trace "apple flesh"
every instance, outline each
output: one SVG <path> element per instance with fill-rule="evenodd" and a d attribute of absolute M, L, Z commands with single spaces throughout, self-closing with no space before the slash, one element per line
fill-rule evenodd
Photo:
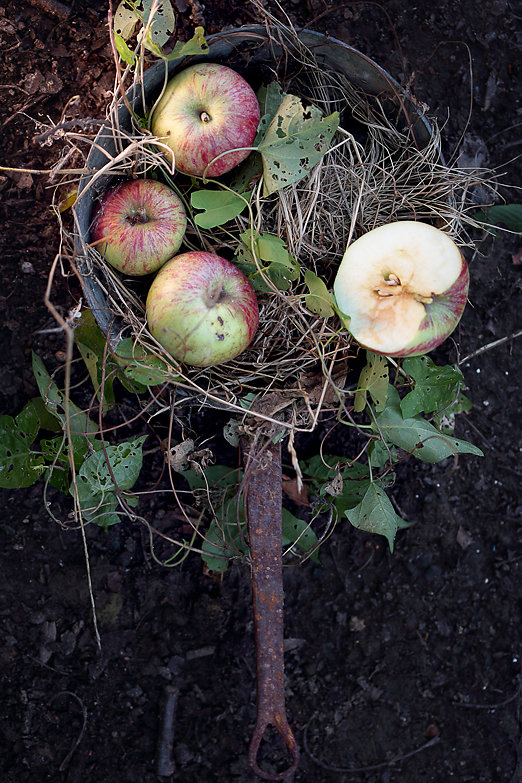
<path fill-rule="evenodd" d="M 243 77 L 227 66 L 209 63 L 202 63 L 188 67 L 174 76 L 167 85 L 165 91 L 153 113 L 151 125 L 152 133 L 168 145 L 174 154 L 174 162 L 177 170 L 188 175 L 216 177 L 229 171 L 248 156 L 253 142 L 260 118 L 260 109 L 255 93 Z M 223 153 L 227 153 L 210 165 L 211 161 Z"/>
<path fill-rule="evenodd" d="M 234 358 L 248 347 L 258 327 L 259 315 L 257 299 L 252 285 L 246 276 L 229 261 L 215 254 L 201 251 L 194 251 L 182 254 L 170 260 L 160 269 L 149 290 L 146 305 L 147 320 L 151 334 L 174 358 L 193 366 L 204 367 L 222 363 Z"/>
<path fill-rule="evenodd" d="M 110 265 L 127 275 L 142 276 L 156 271 L 179 250 L 186 230 L 187 218 L 183 203 L 176 193 L 166 185 L 154 180 L 141 179 L 124 182 L 106 192 L 97 206 L 91 230 L 91 241 Z"/>
<path fill-rule="evenodd" d="M 334 293 L 339 309 L 350 318 L 349 330 L 358 343 L 376 353 L 396 357 L 417 356 L 433 350 L 451 334 L 459 322 L 466 304 L 469 281 L 467 265 L 458 247 L 446 233 L 430 225 L 414 221 L 401 221 L 388 224 L 369 231 L 348 247 L 340 265 L 334 283 Z"/>

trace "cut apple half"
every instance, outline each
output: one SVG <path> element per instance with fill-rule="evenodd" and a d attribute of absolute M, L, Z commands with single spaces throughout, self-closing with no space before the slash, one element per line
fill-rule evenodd
<path fill-rule="evenodd" d="M 466 304 L 469 281 L 467 264 L 458 247 L 448 234 L 430 225 L 414 221 L 399 221 L 376 228 L 363 235 L 347 248 L 334 281 L 334 293 L 339 310 L 350 318 L 349 329 L 356 341 L 373 352 L 394 357 L 417 356 L 433 350 L 451 334 L 459 322 Z"/>

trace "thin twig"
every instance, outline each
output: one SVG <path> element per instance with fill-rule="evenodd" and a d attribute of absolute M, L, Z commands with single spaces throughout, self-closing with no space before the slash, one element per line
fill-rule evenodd
<path fill-rule="evenodd" d="M 522 335 L 522 330 L 519 331 L 507 336 L 501 338 L 488 344 L 483 346 L 459 360 L 458 364 L 460 365 L 482 354 L 487 351 L 497 347 L 505 343 L 515 339 Z"/>
<path fill-rule="evenodd" d="M 307 733 L 311 720 L 306 725 L 303 734 L 303 745 L 308 756 L 319 766 L 328 771 L 337 772 L 347 774 L 358 774 L 375 771 L 393 766 L 439 743 L 440 737 L 436 736 L 417 748 L 405 754 L 395 756 L 389 760 L 372 765 L 357 767 L 339 767 L 325 763 L 313 754 L 309 747 Z"/>

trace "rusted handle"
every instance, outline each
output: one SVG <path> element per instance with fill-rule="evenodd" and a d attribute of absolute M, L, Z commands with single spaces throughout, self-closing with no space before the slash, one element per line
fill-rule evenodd
<path fill-rule="evenodd" d="M 270 443 L 258 449 L 250 440 L 242 444 L 245 467 L 247 522 L 251 560 L 257 680 L 257 719 L 249 750 L 249 762 L 255 774 L 266 780 L 282 780 L 297 769 L 299 758 L 298 746 L 286 716 L 284 688 L 284 648 L 282 554 L 282 497 L 281 446 Z M 266 772 L 259 767 L 257 760 L 258 751 L 268 725 L 273 726 L 281 736 L 289 752 L 291 764 L 285 771 L 274 774 Z"/>

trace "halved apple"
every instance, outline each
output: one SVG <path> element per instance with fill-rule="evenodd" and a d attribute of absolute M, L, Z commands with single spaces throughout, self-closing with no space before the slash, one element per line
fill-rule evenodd
<path fill-rule="evenodd" d="M 334 293 L 339 309 L 350 318 L 349 330 L 355 339 L 363 346 L 376 353 L 397 357 L 421 355 L 434 349 L 452 333 L 461 318 L 467 299 L 469 276 L 467 264 L 458 247 L 448 234 L 430 225 L 414 221 L 400 221 L 381 226 L 360 237 L 347 248 L 334 281 Z"/>

